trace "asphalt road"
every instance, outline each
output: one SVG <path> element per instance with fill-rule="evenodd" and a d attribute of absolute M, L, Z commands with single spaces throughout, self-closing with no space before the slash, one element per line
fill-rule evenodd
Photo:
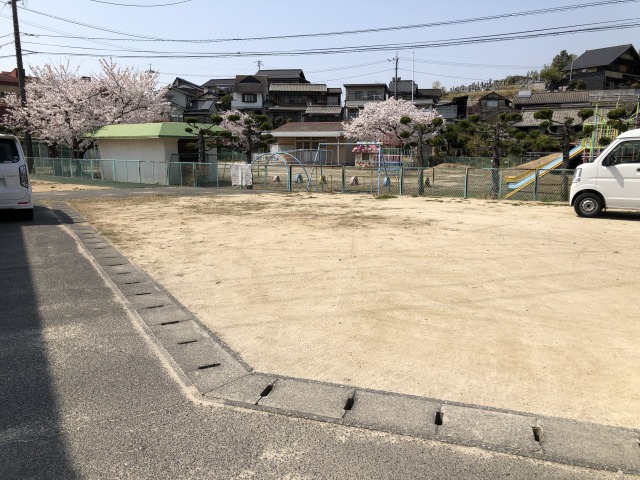
<path fill-rule="evenodd" d="M 271 478 L 449 478 L 596 479 L 628 477 L 612 472 L 605 472 L 410 437 L 402 436 L 204 402 L 176 375 L 128 309 L 53 210 L 38 205 L 34 222 L 22 222 L 4 214 L 0 215 L 0 479 L 47 478 L 222 478 L 254 479 Z"/>

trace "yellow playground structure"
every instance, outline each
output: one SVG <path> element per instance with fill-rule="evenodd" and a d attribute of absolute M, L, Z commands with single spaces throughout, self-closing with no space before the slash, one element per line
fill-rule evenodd
<path fill-rule="evenodd" d="M 608 124 L 606 114 L 607 110 L 600 109 L 596 106 L 593 116 L 585 122 L 582 126 L 592 126 L 593 130 L 590 137 L 582 139 L 581 143 L 570 150 L 570 160 L 582 155 L 582 162 L 593 161 L 606 146 L 600 145 L 600 140 L 604 138 L 613 139 L 620 133 Z M 562 153 L 554 153 L 520 166 L 524 173 L 505 177 L 505 182 L 510 190 L 504 197 L 508 199 L 512 197 L 552 171 L 561 168 L 563 164 L 563 158 Z M 636 106 L 635 116 L 629 120 L 633 128 L 638 128 L 638 118 L 640 107 L 640 101 Z"/>

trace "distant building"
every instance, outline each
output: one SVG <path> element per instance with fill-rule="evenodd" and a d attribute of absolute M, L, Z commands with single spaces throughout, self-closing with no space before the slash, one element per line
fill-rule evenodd
<path fill-rule="evenodd" d="M 572 81 L 584 81 L 587 90 L 605 90 L 635 87 L 640 84 L 640 56 L 631 44 L 588 50 L 574 60 L 564 68 L 565 78 L 560 86 L 567 86 Z"/>

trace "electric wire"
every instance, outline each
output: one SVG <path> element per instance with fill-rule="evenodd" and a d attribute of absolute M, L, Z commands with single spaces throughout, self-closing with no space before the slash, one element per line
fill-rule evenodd
<path fill-rule="evenodd" d="M 246 57 L 320 55 L 401 50 L 439 48 L 443 47 L 508 41 L 582 33 L 587 33 L 634 28 L 640 27 L 640 19 L 633 19 L 627 23 L 622 23 L 618 20 L 613 25 L 605 25 L 613 21 L 584 24 L 571 27 L 565 26 L 471 37 L 466 37 L 415 43 L 384 44 L 293 50 L 218 52 L 195 53 L 189 52 L 162 52 L 142 51 L 147 55 L 105 54 L 76 53 L 26 50 L 32 53 L 51 55 L 97 57 L 109 55 L 115 58 L 179 58 L 200 59 L 223 58 L 237 58 Z M 140 53 L 135 50 L 131 53 Z M 576 26 L 581 28 L 572 28 Z"/>
<path fill-rule="evenodd" d="M 356 30 L 312 33 L 256 37 L 209 39 L 170 39 L 126 33 L 56 16 L 52 14 L 41 12 L 21 6 L 22 10 L 93 29 L 130 37 L 125 39 L 107 38 L 92 38 L 98 40 L 120 41 L 137 39 L 139 41 L 170 42 L 210 43 L 289 39 L 362 34 L 367 33 L 376 33 L 403 30 L 429 28 L 480 22 L 509 18 L 554 13 L 579 9 L 607 6 L 616 4 L 635 3 L 640 0 L 606 0 L 602 1 L 551 7 L 540 9 L 491 15 L 479 17 L 440 21 L 421 24 L 363 29 Z M 73 38 L 87 39 L 87 37 L 78 36 Z"/>

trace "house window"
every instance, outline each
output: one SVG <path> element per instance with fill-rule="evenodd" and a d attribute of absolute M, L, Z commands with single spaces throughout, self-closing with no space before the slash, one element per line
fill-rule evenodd
<path fill-rule="evenodd" d="M 499 107 L 499 100 L 486 100 L 486 108 L 490 109 L 492 108 L 494 109 Z"/>
<path fill-rule="evenodd" d="M 245 103 L 256 103 L 257 101 L 257 94 L 243 94 L 242 97 L 242 101 Z"/>
<path fill-rule="evenodd" d="M 340 98 L 338 97 L 327 97 L 327 105 L 330 105 L 335 106 L 340 105 Z"/>

